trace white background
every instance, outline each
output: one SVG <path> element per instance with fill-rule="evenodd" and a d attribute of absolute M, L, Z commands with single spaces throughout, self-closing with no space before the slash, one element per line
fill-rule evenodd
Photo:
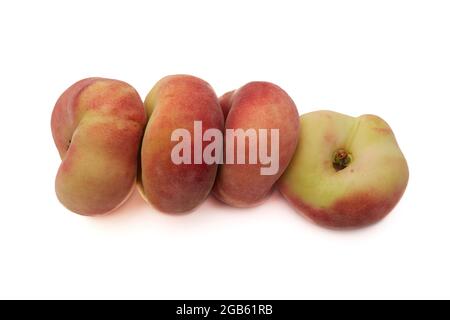
<path fill-rule="evenodd" d="M 448 1 L 166 1 L 19 1 L 0 1 L 0 141 L 1 145 L 0 258 L 0 298 L 268 298 L 450 298 L 450 214 L 449 210 L 450 122 L 450 5 Z M 192 214 L 180 216 L 162 214 L 143 202 L 136 193 L 118 212 L 102 218 L 85 218 L 67 211 L 58 201 L 54 192 L 54 179 L 60 160 L 51 136 L 50 117 L 56 98 L 73 82 L 89 76 L 100 76 L 121 79 L 134 85 L 143 98 L 157 80 L 167 74 L 188 73 L 207 79 L 219 95 L 253 80 L 267 80 L 282 86 L 295 100 L 300 113 L 321 109 L 330 109 L 352 115 L 371 113 L 381 116 L 391 125 L 410 165 L 410 182 L 404 197 L 394 211 L 381 223 L 363 230 L 347 232 L 330 231 L 313 225 L 296 212 L 276 193 L 264 205 L 248 210 L 232 209 L 211 198 Z"/>

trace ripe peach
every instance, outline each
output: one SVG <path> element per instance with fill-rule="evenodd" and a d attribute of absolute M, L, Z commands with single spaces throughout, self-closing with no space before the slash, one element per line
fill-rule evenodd
<path fill-rule="evenodd" d="M 94 215 L 107 213 L 114 209 L 124 202 L 134 187 L 136 176 L 138 151 L 146 120 L 142 101 L 134 88 L 122 81 L 99 78 L 90 78 L 79 81 L 67 89 L 58 100 L 52 113 L 51 126 L 54 140 L 62 161 L 56 177 L 56 194 L 61 203 L 70 210 L 83 215 Z"/>
<path fill-rule="evenodd" d="M 152 89 L 146 98 L 144 104 L 149 119 L 143 140 L 141 154 L 141 171 L 139 185 L 142 196 L 158 209 L 165 212 L 174 213 L 186 212 L 194 208 L 204 201 L 210 192 L 215 180 L 217 169 L 217 163 L 208 164 L 202 159 L 197 163 L 173 163 L 172 152 L 178 141 L 172 141 L 172 134 L 178 129 L 184 130 L 194 137 L 194 121 L 201 121 L 202 127 L 200 134 L 204 134 L 206 130 L 217 129 L 221 137 L 224 122 L 223 115 L 216 95 L 208 83 L 198 78 L 187 75 L 173 75 L 161 79 Z M 209 145 L 209 141 L 201 141 L 199 145 L 202 149 Z M 195 154 L 193 140 L 189 143 L 190 153 Z"/>
<path fill-rule="evenodd" d="M 274 84 L 266 82 L 251 82 L 234 92 L 227 93 L 220 99 L 224 113 L 228 113 L 225 124 L 225 163 L 220 166 L 214 190 L 215 197 L 230 205 L 238 207 L 247 207 L 259 204 L 271 191 L 275 183 L 287 167 L 297 146 L 299 125 L 298 120 L 298 112 L 293 101 L 284 90 Z M 272 160 L 277 160 L 276 171 L 264 173 L 272 163 L 268 163 L 262 159 L 261 148 L 267 142 L 267 155 L 271 154 Z M 229 130 L 235 130 L 243 129 L 246 134 L 244 149 L 239 150 L 239 138 L 235 136 L 231 140 L 227 138 Z M 227 159 L 232 154 L 234 159 L 243 156 L 248 160 L 244 164 L 236 162 L 230 163 Z M 251 162 L 252 144 L 251 139 L 256 140 L 254 146 L 258 146 L 258 153 L 255 157 L 256 161 Z M 261 135 L 262 130 L 267 130 L 267 136 Z M 252 135 L 255 131 L 257 135 Z"/>
<path fill-rule="evenodd" d="M 291 163 L 279 182 L 280 191 L 294 207 L 318 224 L 332 228 L 351 228 L 367 226 L 381 220 L 393 209 L 404 193 L 408 180 L 408 166 L 391 129 L 385 121 L 375 115 L 364 115 L 356 118 L 329 111 L 317 111 L 300 116 L 299 146 Z"/>

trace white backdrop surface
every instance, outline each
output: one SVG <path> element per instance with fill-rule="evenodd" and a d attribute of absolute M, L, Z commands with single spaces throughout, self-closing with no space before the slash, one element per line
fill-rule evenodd
<path fill-rule="evenodd" d="M 449 201 L 450 18 L 450 3 L 446 1 L 130 1 L 18 1 L 0 1 L 0 97 L 1 115 L 0 288 L 0 298 L 140 298 L 221 299 L 380 298 L 450 298 L 450 224 Z M 55 101 L 65 88 L 81 78 L 99 76 L 124 80 L 135 86 L 143 98 L 158 79 L 175 72 L 192 74 L 207 80 L 219 95 L 253 80 L 267 80 L 282 86 L 295 101 L 301 114 L 325 108 L 356 116 L 367 113 L 378 114 L 390 124 L 409 163 L 410 182 L 402 201 L 387 218 L 375 226 L 357 231 L 337 232 L 315 226 L 298 214 L 276 193 L 263 205 L 247 210 L 230 208 L 213 199 L 207 201 L 190 215 L 172 216 L 158 212 L 142 201 L 137 193 L 117 212 L 103 218 L 85 218 L 67 211 L 58 201 L 54 192 L 54 179 L 60 160 L 51 136 L 50 117 Z"/>

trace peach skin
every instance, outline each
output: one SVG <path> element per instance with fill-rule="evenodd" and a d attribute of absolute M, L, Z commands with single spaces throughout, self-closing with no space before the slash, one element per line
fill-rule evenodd
<path fill-rule="evenodd" d="M 196 77 L 187 75 L 173 75 L 161 79 L 150 91 L 144 102 L 146 112 L 149 119 L 143 139 L 141 154 L 141 171 L 139 185 L 140 191 L 144 198 L 160 211 L 171 213 L 180 213 L 189 211 L 197 206 L 206 199 L 212 189 L 218 168 L 216 163 L 207 164 L 202 158 L 198 163 L 193 162 L 173 163 L 172 152 L 177 144 L 172 138 L 172 134 L 177 130 L 182 130 L 195 137 L 194 122 L 201 121 L 202 127 L 201 133 L 202 137 L 206 130 L 216 129 L 222 137 L 224 118 L 216 95 L 208 83 Z M 194 155 L 194 141 L 190 141 L 188 146 Z M 199 144 L 203 149 L 210 143 L 202 140 Z"/>
<path fill-rule="evenodd" d="M 136 181 L 138 153 L 146 119 L 142 101 L 134 88 L 122 81 L 99 78 L 89 78 L 80 81 L 68 88 L 57 101 L 52 114 L 51 125 L 54 140 L 62 161 L 56 177 L 55 187 L 57 196 L 61 203 L 70 210 L 82 215 L 96 215 L 108 213 L 122 204 L 132 192 Z"/>
<path fill-rule="evenodd" d="M 219 98 L 219 102 L 221 106 L 224 116 L 225 120 L 226 119 L 231 108 L 233 97 L 235 90 L 228 92 L 223 95 Z"/>
<path fill-rule="evenodd" d="M 395 206 L 403 195 L 408 182 L 409 173 L 407 163 L 388 124 L 379 117 L 372 115 L 364 115 L 356 118 L 330 111 L 317 111 L 300 116 L 300 125 L 299 146 L 288 168 L 280 180 L 278 185 L 281 192 L 293 206 L 319 225 L 331 228 L 352 228 L 363 227 L 377 222 L 386 216 Z"/>
<path fill-rule="evenodd" d="M 298 120 L 298 112 L 295 104 L 286 92 L 275 84 L 264 82 L 251 82 L 237 90 L 226 93 L 220 100 L 224 114 L 228 113 L 225 124 L 225 163 L 220 166 L 213 193 L 220 200 L 232 206 L 239 207 L 250 207 L 261 203 L 272 190 L 274 185 L 289 164 L 297 145 L 299 125 Z M 261 146 L 266 145 L 267 154 L 271 153 L 272 157 L 276 156 L 277 166 L 274 171 L 266 174 L 267 164 L 262 159 Z M 258 146 L 258 155 L 254 157 L 255 161 L 251 161 L 251 153 L 256 154 L 250 148 L 252 137 L 254 147 Z M 229 136 L 230 131 L 236 133 L 240 130 L 247 137 Z M 239 156 L 244 156 L 246 161 L 244 163 L 237 160 Z M 236 155 L 229 159 L 234 158 L 234 162 L 228 161 L 230 153 Z M 239 140 L 246 146 L 239 150 Z M 267 130 L 267 136 L 261 135 L 262 130 Z"/>

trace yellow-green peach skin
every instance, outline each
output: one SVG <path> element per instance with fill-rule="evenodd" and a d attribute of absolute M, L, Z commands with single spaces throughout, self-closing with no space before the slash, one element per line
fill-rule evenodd
<path fill-rule="evenodd" d="M 292 205 L 319 225 L 334 228 L 353 228 L 367 226 L 384 218 L 395 206 L 402 196 L 407 185 L 409 173 L 407 163 L 388 124 L 379 117 L 372 115 L 364 115 L 357 118 L 329 111 L 317 111 L 300 116 L 300 132 L 298 148 L 288 168 L 278 183 L 279 189 Z"/>
<path fill-rule="evenodd" d="M 62 161 L 56 177 L 55 187 L 57 196 L 61 203 L 71 211 L 84 215 L 96 215 L 108 213 L 122 204 L 129 196 L 135 185 L 137 170 L 138 154 L 141 140 L 146 122 L 146 117 L 142 101 L 135 89 L 127 83 L 121 81 L 101 78 L 89 78 L 80 81 L 68 88 L 57 101 L 52 114 L 51 125 L 54 140 Z"/>

